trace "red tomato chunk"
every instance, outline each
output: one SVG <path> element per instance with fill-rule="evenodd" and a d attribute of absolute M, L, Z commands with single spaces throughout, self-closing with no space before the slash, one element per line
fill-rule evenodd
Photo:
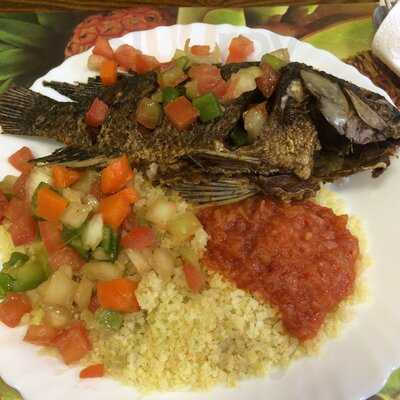
<path fill-rule="evenodd" d="M 65 246 L 61 236 L 61 225 L 57 223 L 53 222 L 45 221 L 40 221 L 38 224 L 39 228 L 40 236 L 49 254 L 53 253 Z"/>
<path fill-rule="evenodd" d="M 5 195 L 1 192 L 0 193 L 0 223 L 2 222 L 4 217 L 6 213 L 7 207 L 8 209 L 8 201 Z"/>
<path fill-rule="evenodd" d="M 80 379 L 104 377 L 104 365 L 102 364 L 95 364 L 87 367 L 83 369 L 80 373 Z"/>
<path fill-rule="evenodd" d="M 85 116 L 85 120 L 86 124 L 92 127 L 100 127 L 108 115 L 109 109 L 108 105 L 100 99 L 96 98 L 91 105 L 88 111 Z"/>
<path fill-rule="evenodd" d="M 31 311 L 32 309 L 31 303 L 29 299 L 25 294 L 19 293 L 9 293 L 4 300 L 0 305 L 0 321 L 6 325 L 12 328 L 18 326 L 23 316 Z"/>
<path fill-rule="evenodd" d="M 335 309 L 339 302 L 352 293 L 354 288 L 356 262 L 359 255 L 358 240 L 347 230 L 347 215 L 337 216 L 330 209 L 308 202 L 286 204 L 258 198 L 223 207 L 213 207 L 201 211 L 199 218 L 209 236 L 206 254 L 204 260 L 207 266 L 220 272 L 242 289 L 258 294 L 262 299 L 275 305 L 280 309 L 284 325 L 289 333 L 303 340 L 313 338 L 323 323 L 327 314 Z"/>
<path fill-rule="evenodd" d="M 50 254 L 48 261 L 50 265 L 54 270 L 62 266 L 69 266 L 75 271 L 80 269 L 86 262 L 80 257 L 78 253 L 69 246 L 65 246 Z"/>
<path fill-rule="evenodd" d="M 156 241 L 156 237 L 154 232 L 151 228 L 147 227 L 135 227 L 130 230 L 130 232 L 123 236 L 121 240 L 121 245 L 125 248 L 130 248 L 136 250 L 142 250 L 146 248 L 154 246 Z"/>
<path fill-rule="evenodd" d="M 60 330 L 55 328 L 48 325 L 30 325 L 25 335 L 23 340 L 32 344 L 43 346 L 52 346 L 54 341 L 61 332 Z"/>
<path fill-rule="evenodd" d="M 33 167 L 28 161 L 29 161 L 33 159 L 33 155 L 31 151 L 28 147 L 22 147 L 22 148 L 10 156 L 8 160 L 12 166 L 18 170 L 23 173 L 26 173 L 30 172 Z"/>

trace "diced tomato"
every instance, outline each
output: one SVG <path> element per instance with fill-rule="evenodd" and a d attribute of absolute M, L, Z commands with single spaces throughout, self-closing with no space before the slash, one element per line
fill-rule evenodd
<path fill-rule="evenodd" d="M 174 100 L 170 101 L 164 108 L 165 113 L 171 122 L 178 130 L 182 130 L 187 128 L 195 122 L 199 114 L 198 111 L 192 104 L 185 96 L 180 96 Z"/>
<path fill-rule="evenodd" d="M 2 222 L 7 210 L 9 202 L 8 201 L 6 196 L 1 192 L 0 193 L 0 223 Z"/>
<path fill-rule="evenodd" d="M 54 341 L 61 332 L 59 329 L 47 325 L 41 324 L 43 325 L 30 325 L 25 335 L 23 340 L 32 344 L 43 346 L 52 346 Z"/>
<path fill-rule="evenodd" d="M 117 81 L 117 63 L 113 60 L 107 60 L 101 65 L 100 70 L 100 75 L 101 81 L 104 86 L 109 86 L 114 85 Z"/>
<path fill-rule="evenodd" d="M 158 68 L 160 64 L 156 58 L 152 56 L 147 55 L 139 54 L 136 59 L 136 73 L 137 71 L 140 75 L 141 74 L 154 70 Z"/>
<path fill-rule="evenodd" d="M 130 209 L 130 203 L 126 196 L 117 193 L 101 200 L 100 205 L 100 211 L 103 217 L 103 222 L 111 226 L 116 230 L 120 226 L 129 213 Z"/>
<path fill-rule="evenodd" d="M 274 91 L 278 83 L 280 76 L 280 72 L 274 70 L 268 63 L 264 63 L 261 65 L 262 71 L 262 75 L 256 79 L 257 88 L 258 88 L 265 98 L 269 98 Z"/>
<path fill-rule="evenodd" d="M 52 222 L 46 221 L 40 221 L 38 224 L 39 228 L 40 236 L 49 254 L 53 253 L 58 250 L 65 246 L 61 236 L 61 228 L 60 224 Z"/>
<path fill-rule="evenodd" d="M 247 60 L 248 56 L 254 52 L 254 43 L 249 39 L 241 35 L 237 37 L 233 38 L 229 46 L 229 54 L 226 63 L 236 63 L 243 62 Z"/>
<path fill-rule="evenodd" d="M 50 266 L 54 269 L 56 269 L 62 266 L 69 266 L 75 271 L 79 270 L 85 264 L 85 260 L 81 258 L 79 254 L 75 250 L 68 246 L 59 249 L 50 254 L 48 261 Z"/>
<path fill-rule="evenodd" d="M 226 81 L 224 81 L 221 75 L 220 69 L 213 65 L 207 64 L 199 64 L 191 67 L 189 71 L 189 76 L 196 82 L 198 91 L 200 95 L 208 93 L 214 93 L 218 97 L 222 97 L 225 93 L 228 85 Z"/>
<path fill-rule="evenodd" d="M 114 57 L 118 64 L 120 66 L 126 70 L 131 70 L 136 71 L 137 56 L 141 54 L 141 52 L 140 51 L 127 44 L 125 44 L 118 47 L 115 52 Z"/>
<path fill-rule="evenodd" d="M 140 307 L 135 295 L 135 291 L 137 287 L 137 283 L 126 278 L 119 278 L 108 281 L 101 281 L 97 283 L 97 297 L 102 308 L 128 313 L 131 312 L 136 312 L 140 310 Z"/>
<path fill-rule="evenodd" d="M 29 148 L 24 146 L 16 152 L 9 157 L 8 160 L 12 166 L 16 168 L 18 170 L 23 173 L 27 173 L 30 172 L 33 167 L 28 161 L 32 160 L 33 159 L 33 155 L 30 149 Z"/>
<path fill-rule="evenodd" d="M 35 211 L 35 214 L 40 217 L 49 221 L 57 222 L 60 218 L 68 205 L 68 201 L 56 192 L 48 187 L 45 186 L 38 189 L 37 194 L 37 203 Z"/>
<path fill-rule="evenodd" d="M 205 284 L 205 279 L 202 273 L 199 269 L 192 265 L 187 263 L 183 264 L 183 269 L 188 286 L 193 292 L 198 293 L 199 293 L 204 286 Z"/>
<path fill-rule="evenodd" d="M 108 40 L 101 36 L 98 36 L 95 43 L 95 47 L 93 49 L 93 54 L 99 55 L 104 57 L 108 59 L 113 59 L 114 55 L 113 49 L 111 47 Z"/>
<path fill-rule="evenodd" d="M 121 239 L 121 245 L 125 248 L 129 248 L 137 250 L 142 250 L 146 248 L 154 246 L 156 242 L 156 236 L 154 232 L 151 228 L 142 226 L 142 227 L 138 226 L 131 229 L 129 233 L 125 234 Z"/>
<path fill-rule="evenodd" d="M 107 167 L 102 170 L 101 175 L 101 189 L 103 193 L 108 194 L 114 193 L 124 188 L 127 183 L 133 178 L 134 174 L 131 167 L 128 159 L 126 155 L 124 155 L 111 161 L 111 162 Z"/>
<path fill-rule="evenodd" d="M 96 97 L 85 116 L 85 123 L 90 126 L 93 127 L 100 127 L 106 118 L 109 112 L 109 108 L 107 104 L 101 100 L 97 98 Z"/>
<path fill-rule="evenodd" d="M 89 353 L 92 347 L 88 335 L 87 331 L 83 323 L 79 321 L 73 324 L 59 335 L 56 338 L 53 342 L 53 344 L 59 351 L 65 363 L 68 364 L 79 361 Z"/>
<path fill-rule="evenodd" d="M 0 321 L 6 325 L 12 328 L 17 326 L 20 322 L 23 316 L 31 311 L 32 309 L 31 303 L 27 295 L 20 293 L 9 293 L 7 295 L 2 303 L 0 303 Z"/>
<path fill-rule="evenodd" d="M 14 245 L 17 246 L 27 244 L 33 242 L 36 238 L 36 222 L 33 218 L 31 214 L 29 205 L 23 201 L 14 197 L 11 200 L 6 210 L 5 216 L 12 222 L 9 229 Z"/>
<path fill-rule="evenodd" d="M 200 56 L 208 56 L 210 53 L 210 46 L 206 45 L 195 45 L 191 47 L 190 50 L 193 55 Z"/>
<path fill-rule="evenodd" d="M 54 181 L 54 185 L 58 188 L 65 188 L 70 186 L 79 180 L 81 176 L 80 172 L 73 169 L 58 165 L 52 167 L 52 174 Z"/>
<path fill-rule="evenodd" d="M 95 313 L 100 306 L 97 295 L 93 295 L 91 298 L 90 302 L 88 307 L 91 312 L 94 313 Z"/>
<path fill-rule="evenodd" d="M 27 181 L 31 173 L 27 172 L 26 173 L 22 173 L 18 178 L 14 184 L 12 190 L 14 195 L 18 198 L 22 200 L 26 200 L 27 193 L 26 195 L 26 193 Z"/>
<path fill-rule="evenodd" d="M 80 377 L 81 379 L 90 378 L 94 378 L 103 377 L 104 375 L 104 365 L 102 364 L 95 364 L 87 367 L 80 371 Z"/>

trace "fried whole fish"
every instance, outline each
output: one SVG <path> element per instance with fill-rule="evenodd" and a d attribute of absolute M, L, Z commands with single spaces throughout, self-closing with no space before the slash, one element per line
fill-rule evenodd
<path fill-rule="evenodd" d="M 242 114 L 250 105 L 265 100 L 258 89 L 245 93 L 233 102 L 226 105 L 223 116 L 207 123 L 197 122 L 187 131 L 177 131 L 165 116 L 158 127 L 151 131 L 140 125 L 135 118 L 136 107 L 141 98 L 152 95 L 158 88 L 156 73 L 120 75 L 117 83 L 110 87 L 103 87 L 96 78 L 77 85 L 52 82 L 49 86 L 70 98 L 74 102 L 60 103 L 28 89 L 10 88 L 0 99 L 0 124 L 4 133 L 37 136 L 56 139 L 69 146 L 34 161 L 38 164 L 59 163 L 76 167 L 103 164 L 111 157 L 125 152 L 136 167 L 145 170 L 153 163 L 159 168 L 152 177 L 156 182 L 177 190 L 189 200 L 199 203 L 235 201 L 261 192 L 282 199 L 302 199 L 316 192 L 322 182 L 330 181 L 367 169 L 373 170 L 373 176 L 379 175 L 390 163 L 390 156 L 395 153 L 400 139 L 400 112 L 383 97 L 328 74 L 299 63 L 289 63 L 282 71 L 277 87 L 267 106 L 269 116 L 262 133 L 253 144 L 233 150 L 227 145 L 227 139 L 232 131 L 242 125 Z M 110 109 L 109 115 L 99 129 L 92 129 L 85 124 L 84 116 L 89 106 L 96 96 L 107 103 Z M 234 72 L 250 64 L 232 64 L 221 67 L 221 74 L 226 80 Z"/>

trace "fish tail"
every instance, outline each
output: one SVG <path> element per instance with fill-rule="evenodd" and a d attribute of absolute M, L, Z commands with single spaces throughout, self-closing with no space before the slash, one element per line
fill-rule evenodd
<path fill-rule="evenodd" d="M 33 130 L 33 123 L 39 115 L 38 112 L 41 109 L 47 109 L 56 102 L 49 98 L 31 90 L 23 87 L 12 87 L 0 96 L 0 126 L 2 129 L 2 133 L 16 135 L 34 135 Z"/>

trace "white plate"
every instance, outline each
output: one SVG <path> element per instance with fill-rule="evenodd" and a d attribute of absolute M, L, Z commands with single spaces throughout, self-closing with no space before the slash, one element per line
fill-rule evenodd
<path fill-rule="evenodd" d="M 138 396 L 134 390 L 107 379 L 82 381 L 78 379 L 78 368 L 68 368 L 56 359 L 38 354 L 38 348 L 21 342 L 24 328 L 10 330 L 0 325 L 0 376 L 20 390 L 26 400 L 95 400 L 106 399 L 121 400 L 125 399 L 222 400 L 244 399 L 299 400 L 355 400 L 368 397 L 379 390 L 393 368 L 400 365 L 400 293 L 398 289 L 400 275 L 397 239 L 400 235 L 400 207 L 398 201 L 400 190 L 397 183 L 400 176 L 400 164 L 396 159 L 387 172 L 374 182 L 367 174 L 360 174 L 351 178 L 339 188 L 335 188 L 347 202 L 352 212 L 362 218 L 366 225 L 370 242 L 370 250 L 376 265 L 368 273 L 373 295 L 371 304 L 358 307 L 356 316 L 338 339 L 327 343 L 322 354 L 318 357 L 307 358 L 294 363 L 287 371 L 261 379 L 254 379 L 243 382 L 235 389 L 218 388 L 206 393 L 177 393 L 157 394 L 146 397 Z M 255 41 L 256 51 L 253 58 L 258 59 L 265 52 L 284 47 L 288 47 L 292 60 L 304 62 L 387 96 L 354 68 L 342 62 L 329 53 L 292 38 L 279 35 L 265 30 L 233 27 L 228 25 L 193 24 L 185 26 L 161 27 L 150 31 L 130 33 L 122 38 L 112 40 L 113 47 L 126 43 L 133 45 L 146 53 L 155 55 L 162 61 L 168 60 L 176 48 L 182 48 L 186 38 L 191 38 L 193 44 L 219 44 L 225 52 L 232 37 L 241 33 Z M 89 52 L 72 57 L 33 84 L 35 90 L 61 100 L 53 91 L 40 85 L 42 80 L 83 81 L 92 74 L 85 68 Z M 5 158 L 24 144 L 31 147 L 37 155 L 44 155 L 55 148 L 55 144 L 43 141 L 6 136 L 0 136 L 1 155 L 0 170 L 1 175 L 13 172 Z"/>

